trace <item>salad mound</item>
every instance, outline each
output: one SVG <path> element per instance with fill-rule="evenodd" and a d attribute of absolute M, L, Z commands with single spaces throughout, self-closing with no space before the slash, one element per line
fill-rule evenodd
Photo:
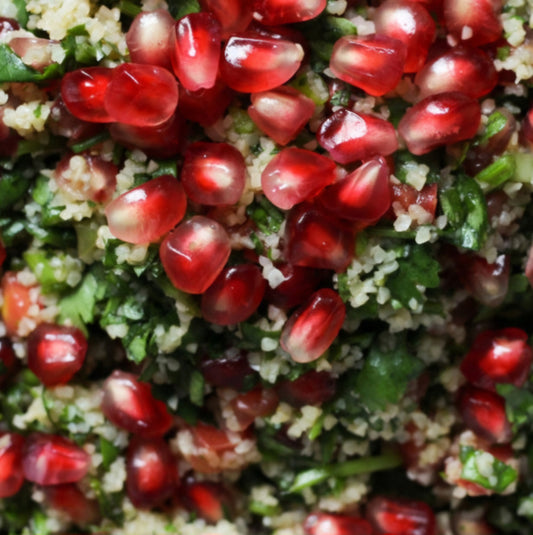
<path fill-rule="evenodd" d="M 533 534 L 533 408 L 531 324 L 533 309 L 533 149 L 531 5 L 523 0 L 504 3 L 473 0 L 253 0 L 120 0 L 0 0 L 0 535 L 138 534 L 223 535 L 416 535 Z"/>

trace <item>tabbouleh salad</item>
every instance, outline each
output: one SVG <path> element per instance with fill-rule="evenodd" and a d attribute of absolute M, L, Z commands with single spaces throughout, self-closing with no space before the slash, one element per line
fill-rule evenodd
<path fill-rule="evenodd" d="M 224 0 L 0 0 L 0 534 L 12 535 L 86 534 L 133 535 L 472 535 L 533 534 L 533 410 L 531 328 L 533 309 L 533 211 L 532 4 L 527 0 Z"/>

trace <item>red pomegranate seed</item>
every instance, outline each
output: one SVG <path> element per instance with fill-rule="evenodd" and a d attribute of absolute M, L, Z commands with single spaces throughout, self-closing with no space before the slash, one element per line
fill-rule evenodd
<path fill-rule="evenodd" d="M 503 397 L 492 391 L 470 385 L 466 385 L 460 390 L 457 403 L 459 412 L 466 426 L 477 435 L 491 443 L 507 443 L 512 437 L 512 433 L 511 426 L 507 417 L 506 412 L 505 401 Z"/>
<path fill-rule="evenodd" d="M 256 264 L 239 264 L 241 265 L 230 266 L 224 269 L 209 288 L 203 294 L 201 300 L 201 311 L 205 320 L 218 325 L 233 325 L 246 320 L 257 310 L 263 298 L 266 286 L 266 282 L 262 275 L 261 269 Z"/>
<path fill-rule="evenodd" d="M 481 119 L 481 113 L 479 103 L 473 98 L 458 92 L 448 92 L 429 96 L 406 111 L 398 126 L 398 131 L 406 143 L 409 151 L 416 155 L 426 154 L 437 147 L 454 143 L 472 138 L 477 132 Z"/>
<path fill-rule="evenodd" d="M 116 187 L 116 176 L 118 173 L 118 168 L 114 163 L 104 160 L 98 156 L 86 153 L 76 155 L 68 154 L 59 161 L 54 171 L 54 178 L 59 188 L 74 200 L 89 200 L 99 203 L 106 203 L 111 199 Z M 76 158 L 76 164 L 73 169 L 72 162 L 72 157 Z"/>
<path fill-rule="evenodd" d="M 0 17 L 0 34 L 2 34 L 20 29 L 20 25 L 19 25 L 18 21 L 12 18 L 4 17 Z"/>
<path fill-rule="evenodd" d="M 525 115 L 522 120 L 520 133 L 521 141 L 525 146 L 533 145 L 533 107 L 531 107 Z"/>
<path fill-rule="evenodd" d="M 251 93 L 269 90 L 281 85 L 288 81 L 296 72 L 299 68 L 305 52 L 299 44 L 289 41 L 261 35 L 250 32 L 231 36 L 224 47 L 221 65 L 221 76 L 225 83 L 231 88 L 237 91 Z"/>
<path fill-rule="evenodd" d="M 453 37 L 459 41 L 463 41 L 474 46 L 478 46 L 497 41 L 502 35 L 502 27 L 499 15 L 500 15 L 502 4 L 501 0 L 443 0 L 443 8 L 444 22 L 448 31 Z"/>
<path fill-rule="evenodd" d="M 148 509 L 161 505 L 173 492 L 177 483 L 178 474 L 177 467 L 177 462 L 174 458 L 167 443 L 161 438 L 144 438 L 134 437 L 129 444 L 126 462 L 127 477 L 126 482 L 126 492 L 133 505 L 139 508 Z"/>
<path fill-rule="evenodd" d="M 230 240 L 228 234 L 220 224 L 213 220 L 203 216 L 197 215 L 182 223 L 166 236 L 160 247 L 160 256 L 165 272 L 175 287 L 188 293 L 195 294 L 203 293 L 214 281 L 223 269 L 229 257 L 231 250 Z"/>
<path fill-rule="evenodd" d="M 190 13 L 177 21 L 171 34 L 171 57 L 173 69 L 179 81 L 187 90 L 194 91 L 213 87 L 217 78 L 221 46 L 221 25 L 212 13 Z"/>
<path fill-rule="evenodd" d="M 185 215 L 187 201 L 183 186 L 173 175 L 161 175 L 124 193 L 109 203 L 105 210 L 110 231 L 116 237 L 126 242 L 138 244 L 154 242 L 171 230 Z"/>
<path fill-rule="evenodd" d="M 336 77 L 375 96 L 381 96 L 394 89 L 400 80 L 404 67 L 406 55 L 406 47 L 402 42 L 386 35 L 375 34 L 363 36 L 343 36 L 335 43 L 330 60 L 330 69 Z"/>
<path fill-rule="evenodd" d="M 17 359 L 11 342 L 8 337 L 0 337 L 0 386 L 3 381 L 7 379 L 15 369 L 17 364 Z"/>
<path fill-rule="evenodd" d="M 386 0 L 375 10 L 374 21 L 377 33 L 387 35 L 403 42 L 407 49 L 404 70 L 409 73 L 416 72 L 421 68 L 425 61 L 429 48 L 435 37 L 436 25 L 428 10 L 420 3 L 407 0 Z"/>
<path fill-rule="evenodd" d="M 307 363 L 315 360 L 325 353 L 337 336 L 343 324 L 346 313 L 346 308 L 339 295 L 333 290 L 326 288 L 315 291 L 304 305 L 291 314 L 283 328 L 280 339 L 281 347 L 290 354 L 293 360 L 299 363 Z"/>
<path fill-rule="evenodd" d="M 25 440 L 22 435 L 10 432 L 0 432 L 0 498 L 6 498 L 15 495 L 19 491 L 23 484 L 24 480 L 24 475 L 22 469 L 22 453 Z"/>
<path fill-rule="evenodd" d="M 103 123 L 88 122 L 76 117 L 69 111 L 60 95 L 58 95 L 55 100 L 52 106 L 47 124 L 54 135 L 68 138 L 67 145 L 71 146 L 76 143 L 96 136 L 102 132 L 105 127 Z"/>
<path fill-rule="evenodd" d="M 100 514 L 98 503 L 96 500 L 88 498 L 86 494 L 74 483 L 69 483 L 50 486 L 44 488 L 45 503 L 48 508 L 60 513 L 74 523 L 80 526 L 86 526 L 95 523 L 99 520 Z"/>
<path fill-rule="evenodd" d="M 243 431 L 253 424 L 256 418 L 262 418 L 270 415 L 274 413 L 279 403 L 279 399 L 275 390 L 261 387 L 257 387 L 248 392 L 240 394 L 231 400 L 230 406 L 239 426 L 238 430 Z"/>
<path fill-rule="evenodd" d="M 48 387 L 67 383 L 82 366 L 84 362 L 88 346 L 86 338 L 82 331 L 78 328 L 48 323 L 40 323 L 30 334 L 27 340 L 28 358 L 28 366 L 44 385 Z"/>
<path fill-rule="evenodd" d="M 164 9 L 158 9 L 151 11 L 144 11 L 138 14 L 133 20 L 125 37 L 130 57 L 131 62 L 160 66 L 170 70 L 172 68 L 170 58 L 171 54 L 170 39 L 171 33 L 174 29 L 175 21 L 168 11 Z"/>
<path fill-rule="evenodd" d="M 199 0 L 203 11 L 208 11 L 214 14 L 220 23 L 222 30 L 222 39 L 226 40 L 230 35 L 242 32 L 246 30 L 253 18 L 253 11 L 255 6 L 254 2 L 247 0 Z"/>
<path fill-rule="evenodd" d="M 180 488 L 180 497 L 183 501 L 187 509 L 195 513 L 201 518 L 214 525 L 221 520 L 228 517 L 228 513 L 233 507 L 233 500 L 227 488 L 220 483 L 211 481 L 201 481 L 187 480 Z"/>
<path fill-rule="evenodd" d="M 306 21 L 315 18 L 326 8 L 327 0 L 258 0 L 255 4 L 255 17 L 261 24 L 268 25 L 282 25 Z"/>
<path fill-rule="evenodd" d="M 317 133 L 317 140 L 322 147 L 329 152 L 332 159 L 341 164 L 351 163 L 360 160 L 365 160 L 377 155 L 390 155 L 398 149 L 398 142 L 395 130 L 391 123 L 383 119 L 366 114 L 359 114 L 345 108 L 341 108 L 330 115 L 322 122 Z"/>
<path fill-rule="evenodd" d="M 390 498 L 383 496 L 376 496 L 367 504 L 366 517 L 374 527 L 379 534 L 398 535 L 436 535 L 436 527 L 435 516 L 431 508 L 424 502 L 399 498 Z"/>
<path fill-rule="evenodd" d="M 116 426 L 142 437 L 155 437 L 164 435 L 170 428 L 172 424 L 172 417 L 168 411 L 166 404 L 153 396 L 150 384 L 138 380 L 136 376 L 130 373 L 115 370 L 105 381 L 103 387 L 102 412 Z"/>
<path fill-rule="evenodd" d="M 251 105 L 248 109 L 249 116 L 259 128 L 277 143 L 284 146 L 294 139 L 304 128 L 315 112 L 315 105 L 313 101 L 294 88 L 287 86 L 281 86 L 272 90 L 251 94 Z"/>
<path fill-rule="evenodd" d="M 200 368 L 206 382 L 215 387 L 220 387 L 231 388 L 237 390 L 242 390 L 247 380 L 251 378 L 255 373 L 251 367 L 245 354 L 241 352 L 229 352 L 215 359 L 205 359 L 201 361 Z"/>
<path fill-rule="evenodd" d="M 111 80 L 113 70 L 109 68 L 99 67 L 87 67 L 69 72 L 64 75 L 61 81 L 61 95 L 62 99 L 70 113 L 79 119 L 86 121 L 104 123 L 113 121 L 112 117 L 106 110 L 104 103 L 104 98 L 106 90 Z"/>
<path fill-rule="evenodd" d="M 226 143 L 196 142 L 189 145 L 185 153 L 183 165 L 180 176 L 184 188 L 187 195 L 192 201 L 200 204 L 213 206 L 234 204 L 239 201 L 244 190 L 246 177 L 246 165 L 242 154 L 234 147 Z"/>
<path fill-rule="evenodd" d="M 25 64 L 41 72 L 54 63 L 52 51 L 52 46 L 57 45 L 58 41 L 43 38 L 29 37 L 14 37 L 9 40 L 9 46 L 22 60 Z"/>
<path fill-rule="evenodd" d="M 373 535 L 373 530 L 371 525 L 366 519 L 356 516 L 344 514 L 330 513 L 324 513 L 319 512 L 309 514 L 306 518 L 303 525 L 305 535 Z"/>
<path fill-rule="evenodd" d="M 468 353 L 464 358 L 461 364 L 461 371 L 468 381 L 485 388 L 494 388 L 494 384 L 505 383 L 511 383 L 518 387 L 523 386 L 529 375 L 533 359 L 533 351 L 528 343 L 528 336 L 523 330 L 513 327 L 496 330 L 486 330 L 479 334 L 474 340 Z"/>
<path fill-rule="evenodd" d="M 398 184 L 392 184 L 392 207 L 395 215 L 397 216 L 408 211 L 410 206 L 417 205 L 423 208 L 431 217 L 430 223 L 434 220 L 438 201 L 438 185 L 434 183 L 426 185 L 419 191 L 409 184 Z"/>
<path fill-rule="evenodd" d="M 178 85 L 174 77 L 167 69 L 153 65 L 133 63 L 125 63 L 113 68 L 111 79 L 106 89 L 104 97 L 104 105 L 110 117 L 115 121 L 136 126 L 154 126 L 159 125 L 169 120 L 175 112 L 179 99 Z"/>
<path fill-rule="evenodd" d="M 58 435 L 39 433 L 34 433 L 27 438 L 23 453 L 23 469 L 24 477 L 28 480 L 41 485 L 53 485 L 76 482 L 82 479 L 88 472 L 90 465 L 90 456 L 80 447 L 68 439 Z"/>
<path fill-rule="evenodd" d="M 292 380 L 284 380 L 278 383 L 275 387 L 280 399 L 297 408 L 307 405 L 315 405 L 319 406 L 333 398 L 336 392 L 336 381 L 328 371 L 322 371 L 311 370 Z"/>
<path fill-rule="evenodd" d="M 301 203 L 290 212 L 287 220 L 285 236 L 286 244 L 286 255 L 289 262 L 296 266 L 304 266 L 322 269 L 328 269 L 340 272 L 344 271 L 353 260 L 355 243 L 355 237 L 352 229 L 340 223 L 338 219 L 308 203 Z"/>
<path fill-rule="evenodd" d="M 388 165 L 382 157 L 368 161 L 339 181 L 325 189 L 318 198 L 319 202 L 330 212 L 338 217 L 352 221 L 372 222 L 377 220 L 388 211 L 391 205 L 392 193 L 389 177 L 390 175 Z"/>
<path fill-rule="evenodd" d="M 459 45 L 448 50 L 425 64 L 415 77 L 415 82 L 420 89 L 421 98 L 431 95 L 445 92 L 458 91 L 474 98 L 478 98 L 491 92 L 497 84 L 498 76 L 493 63 L 487 54 L 478 48 L 464 45 Z"/>
<path fill-rule="evenodd" d="M 265 195 L 273 204 L 279 208 L 286 210 L 306 200 L 310 200 L 317 195 L 328 185 L 334 182 L 337 171 L 335 163 L 327 157 L 306 149 L 291 147 L 282 150 L 272 159 L 262 172 L 261 179 L 262 188 Z"/>
<path fill-rule="evenodd" d="M 32 302 L 30 295 L 31 290 L 36 287 L 25 286 L 18 280 L 16 272 L 10 271 L 6 271 L 3 275 L 1 283 L 1 288 L 3 296 L 3 301 L 1 309 L 1 315 L 8 335 L 16 335 L 21 322 L 27 315 Z"/>

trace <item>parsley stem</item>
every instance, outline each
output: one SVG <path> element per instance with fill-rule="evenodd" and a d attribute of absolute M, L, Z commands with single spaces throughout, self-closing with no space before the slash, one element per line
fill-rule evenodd
<path fill-rule="evenodd" d="M 84 151 L 99 143 L 108 139 L 110 134 L 106 131 L 102 132 L 98 134 L 71 146 L 71 150 L 75 153 L 79 153 Z"/>
<path fill-rule="evenodd" d="M 512 178 L 514 176 L 516 168 L 516 163 L 513 154 L 507 154 L 502 156 L 480 171 L 474 178 L 478 181 L 488 185 L 491 189 L 496 188 Z"/>

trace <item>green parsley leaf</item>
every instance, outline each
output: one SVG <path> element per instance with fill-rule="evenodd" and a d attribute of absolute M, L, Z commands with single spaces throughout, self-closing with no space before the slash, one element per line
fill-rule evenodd
<path fill-rule="evenodd" d="M 88 273 L 82 280 L 75 291 L 64 297 L 59 302 L 60 315 L 58 319 L 59 323 L 64 323 L 68 320 L 87 333 L 86 325 L 93 321 L 96 302 L 101 292 L 98 281 L 92 273 Z"/>
<path fill-rule="evenodd" d="M 26 65 L 18 55 L 14 53 L 12 49 L 6 44 L 0 44 L 0 83 L 9 82 L 38 82 L 52 78 L 60 77 L 61 73 L 61 66 L 57 64 L 52 64 L 48 67 L 42 73 Z"/>
<path fill-rule="evenodd" d="M 533 392 L 525 388 L 519 388 L 511 384 L 498 384 L 496 387 L 497 392 L 505 398 L 505 405 L 508 419 L 515 428 L 524 425 L 533 425 Z"/>
<path fill-rule="evenodd" d="M 30 182 L 29 178 L 20 173 L 15 173 L 3 172 L 0 178 L 0 210 L 4 211 L 9 209 L 27 192 Z"/>

